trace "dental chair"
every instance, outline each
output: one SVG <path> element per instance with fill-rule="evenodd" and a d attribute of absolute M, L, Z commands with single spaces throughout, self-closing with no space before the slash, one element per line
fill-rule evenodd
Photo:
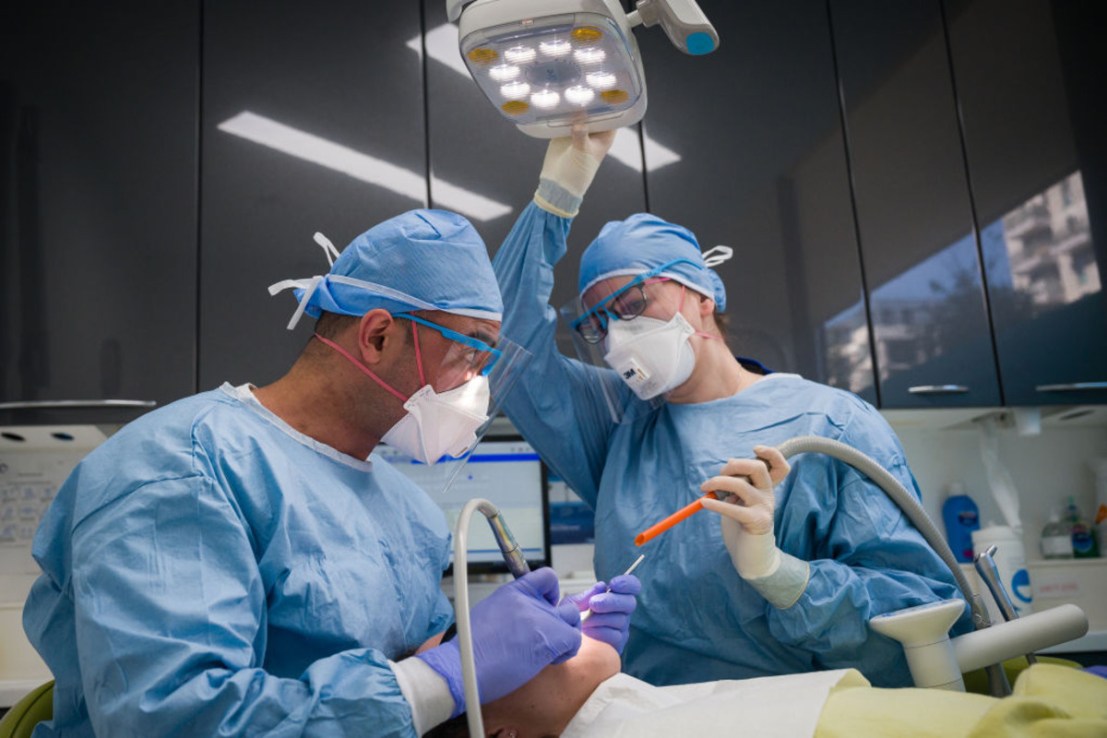
<path fill-rule="evenodd" d="M 0 721 L 0 738 L 30 738 L 36 726 L 41 722 L 49 721 L 52 717 L 54 681 L 50 680 L 26 695 L 8 711 Z"/>

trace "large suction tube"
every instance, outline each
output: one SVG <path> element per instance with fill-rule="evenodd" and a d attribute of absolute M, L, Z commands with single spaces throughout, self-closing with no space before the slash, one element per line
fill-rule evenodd
<path fill-rule="evenodd" d="M 469 604 L 467 557 L 467 541 L 470 521 L 474 511 L 479 510 L 487 519 L 507 564 L 514 577 L 518 578 L 529 572 L 529 567 L 520 548 L 497 507 L 485 498 L 474 498 L 467 502 L 459 516 L 455 530 L 453 567 L 457 629 L 468 725 L 470 736 L 484 736 L 484 732 L 475 667 Z"/>
<path fill-rule="evenodd" d="M 831 439 L 815 436 L 801 436 L 790 439 L 779 445 L 778 449 L 785 458 L 807 452 L 823 453 L 851 465 L 866 475 L 884 491 L 900 508 L 920 532 L 926 541 L 947 565 L 966 601 L 970 604 L 974 629 L 978 631 L 992 625 L 987 609 L 980 595 L 975 594 L 946 541 L 914 496 L 889 472 L 865 454 L 846 444 Z M 1010 685 L 1000 664 L 991 664 L 987 668 L 990 690 L 994 696 L 1001 697 L 1011 693 Z"/>
<path fill-rule="evenodd" d="M 928 543 L 948 566 L 959 588 L 972 609 L 974 625 L 978 628 L 991 625 L 986 608 L 979 595 L 975 595 L 948 544 L 912 493 L 907 490 L 898 479 L 868 456 L 848 445 L 835 440 L 814 436 L 800 436 L 788 440 L 778 446 L 778 450 L 786 459 L 801 453 L 814 452 L 826 454 L 855 467 L 879 486 L 900 508 L 920 532 Z"/>

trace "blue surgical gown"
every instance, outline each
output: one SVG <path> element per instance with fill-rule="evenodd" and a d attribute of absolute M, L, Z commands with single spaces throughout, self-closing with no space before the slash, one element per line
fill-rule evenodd
<path fill-rule="evenodd" d="M 425 493 L 382 460 L 359 461 L 298 433 L 246 394 L 227 386 L 182 400 L 132 422 L 86 458 L 63 485 L 35 537 L 33 553 L 44 572 L 33 587 L 24 612 L 25 631 L 56 677 L 53 721 L 38 727 L 34 736 L 209 736 L 265 734 L 275 736 L 415 736 L 411 713 L 387 661 L 401 658 L 450 625 L 453 613 L 438 584 L 449 555 L 449 532 L 444 516 Z"/>
<path fill-rule="evenodd" d="M 622 572 L 642 552 L 648 557 L 635 572 L 644 583 L 624 654 L 624 671 L 656 685 L 751 677 L 845 667 L 858 667 L 876 686 L 909 686 L 910 677 L 900 645 L 867 629 L 872 616 L 960 595 L 949 570 L 885 493 L 851 467 L 818 453 L 795 456 L 791 473 L 778 488 L 775 530 L 780 549 L 810 563 L 810 580 L 798 602 L 782 610 L 770 604 L 736 573 L 723 542 L 718 516 L 699 513 L 638 549 L 635 535 L 700 496 L 700 483 L 717 474 L 729 458 L 752 457 L 755 444 L 776 445 L 795 436 L 816 435 L 842 441 L 873 457 L 918 496 L 918 489 L 896 435 L 872 406 L 852 394 L 789 375 L 771 375 L 733 396 L 699 404 L 668 404 L 631 414 L 620 424 L 613 423 L 595 386 L 608 371 L 561 356 L 555 345 L 556 313 L 547 303 L 553 284 L 553 266 L 565 253 L 570 221 L 530 204 L 493 260 L 506 307 L 502 334 L 525 346 L 534 356 L 502 407 L 552 469 L 596 511 L 596 575 L 605 581 Z M 617 382 L 624 403 L 635 403 L 628 389 Z M 967 610 L 955 633 L 972 627 Z"/>

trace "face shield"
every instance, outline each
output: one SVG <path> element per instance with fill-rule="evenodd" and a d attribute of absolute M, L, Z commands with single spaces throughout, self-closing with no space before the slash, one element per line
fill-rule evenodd
<path fill-rule="evenodd" d="M 469 456 L 496 420 L 503 402 L 530 359 L 529 352 L 506 338 L 490 341 L 462 334 L 414 315 L 400 313 L 393 317 L 410 320 L 421 328 L 413 330 L 421 388 L 403 403 L 408 414 L 385 435 L 375 453 L 391 463 L 406 466 L 405 473 L 416 478 L 420 486 L 431 492 L 446 492 L 460 472 Z M 419 330 L 433 329 L 452 342 L 441 360 L 434 367 L 424 365 L 424 356 L 420 347 Z M 433 375 L 435 388 L 426 382 Z"/>

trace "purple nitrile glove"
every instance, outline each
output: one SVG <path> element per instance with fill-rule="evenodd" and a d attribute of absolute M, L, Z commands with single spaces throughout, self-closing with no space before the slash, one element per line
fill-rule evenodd
<path fill-rule="evenodd" d="M 641 581 L 633 575 L 619 575 L 612 579 L 609 587 L 602 582 L 598 582 L 591 588 L 585 592 L 566 598 L 577 606 L 582 612 L 590 610 L 592 614 L 582 622 L 582 632 L 588 637 L 608 643 L 621 653 L 629 636 L 630 617 L 637 605 L 636 596 L 641 591 Z"/>
<path fill-rule="evenodd" d="M 482 704 L 506 695 L 527 682 L 546 666 L 575 655 L 580 645 L 579 610 L 569 602 L 558 605 L 559 589 L 557 576 L 551 568 L 542 568 L 502 586 L 472 608 L 471 623 L 478 688 Z M 416 655 L 446 680 L 455 704 L 454 717 L 465 710 L 465 702 L 458 640 L 456 639 Z"/>

